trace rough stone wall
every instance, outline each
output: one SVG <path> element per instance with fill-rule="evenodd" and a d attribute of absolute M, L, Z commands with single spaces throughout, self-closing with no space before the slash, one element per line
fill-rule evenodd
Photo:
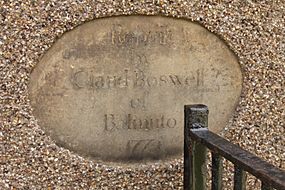
<path fill-rule="evenodd" d="M 41 129 L 31 111 L 27 88 L 30 74 L 40 58 L 55 41 L 65 32 L 84 22 L 97 18 L 118 15 L 142 14 L 147 15 L 162 15 L 187 19 L 199 22 L 209 30 L 221 37 L 237 55 L 243 72 L 243 92 L 234 117 L 222 133 L 226 138 L 268 161 L 278 167 L 285 169 L 284 137 L 285 119 L 285 32 L 285 1 L 248 0 L 242 1 L 165 1 L 161 0 L 139 1 L 93 1 L 89 0 L 49 1 L 12 1 L 0 0 L 0 189 L 7 189 L 172 189 L 182 189 L 182 159 L 175 159 L 164 162 L 137 166 L 116 166 L 83 158 L 65 149 L 59 148 Z M 260 184 L 253 178 L 249 178 L 249 189 L 255 189 Z M 224 177 L 225 185 L 229 185 L 231 178 L 230 174 Z M 231 169 L 231 165 L 226 166 Z"/>

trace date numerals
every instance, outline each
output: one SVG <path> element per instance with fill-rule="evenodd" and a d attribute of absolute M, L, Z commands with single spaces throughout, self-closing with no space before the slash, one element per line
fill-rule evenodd
<path fill-rule="evenodd" d="M 130 158 L 137 159 L 142 159 L 145 157 L 157 158 L 160 157 L 161 151 L 161 143 L 159 140 L 155 139 L 145 139 L 141 140 L 129 140 L 127 144 L 126 150 Z"/>

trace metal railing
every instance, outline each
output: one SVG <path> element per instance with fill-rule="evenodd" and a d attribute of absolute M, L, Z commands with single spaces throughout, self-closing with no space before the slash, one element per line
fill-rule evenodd
<path fill-rule="evenodd" d="M 223 158 L 224 158 L 230 161 L 234 164 L 234 190 L 245 190 L 246 182 L 246 172 L 250 173 L 263 182 L 261 188 L 263 190 L 270 190 L 274 188 L 278 190 L 285 190 L 285 172 L 262 160 L 258 157 L 245 150 L 208 130 L 208 108 L 204 105 L 186 105 L 184 108 L 184 190 L 206 190 L 206 179 L 207 173 L 206 169 L 207 149 L 211 150 L 212 158 L 212 177 L 211 190 L 222 190 L 222 172 Z"/>

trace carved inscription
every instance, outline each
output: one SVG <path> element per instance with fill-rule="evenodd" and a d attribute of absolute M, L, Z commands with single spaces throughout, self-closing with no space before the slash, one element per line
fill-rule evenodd
<path fill-rule="evenodd" d="M 78 71 L 75 71 L 71 76 L 71 81 L 75 89 L 76 88 L 104 89 L 121 88 L 125 88 L 154 87 L 161 86 L 180 87 L 184 87 L 191 86 L 195 85 L 200 86 L 204 84 L 203 79 L 203 70 L 197 70 L 197 72 L 192 74 L 188 76 L 185 76 L 177 74 L 167 74 L 156 76 L 147 76 L 144 71 L 135 70 L 132 72 L 130 72 L 130 69 L 125 69 L 122 75 L 118 74 L 118 75 L 114 74 L 103 76 L 105 75 L 96 75 L 92 69 L 86 69 L 82 68 Z"/>
<path fill-rule="evenodd" d="M 138 25 L 136 25 L 136 29 L 137 30 L 133 31 L 126 30 L 126 28 L 120 24 L 116 24 L 118 25 L 113 25 L 112 29 L 110 33 L 111 42 L 113 45 L 124 46 L 135 46 L 148 45 L 157 44 L 162 45 L 171 44 L 172 42 L 172 32 L 168 25 L 156 25 L 156 30 L 145 30 L 145 28 L 142 28 Z"/>
<path fill-rule="evenodd" d="M 148 117 L 144 118 L 138 118 L 136 115 L 128 114 L 124 116 L 120 115 L 110 114 L 104 114 L 105 131 L 126 130 L 151 130 L 156 129 L 173 128 L 177 125 L 177 120 L 173 118 L 167 118 L 163 115 L 157 118 Z"/>
<path fill-rule="evenodd" d="M 223 128 L 232 114 L 239 97 L 241 89 L 241 72 L 236 58 L 223 42 L 218 38 L 199 25 L 186 21 L 160 17 L 129 16 L 100 19 L 86 23 L 63 35 L 49 50 L 32 73 L 29 87 L 31 103 L 39 123 L 54 140 L 59 145 L 72 150 L 80 154 L 97 159 L 127 162 L 137 160 L 162 159 L 176 155 L 180 156 L 183 148 L 183 105 L 201 103 L 207 105 L 215 114 L 210 114 L 209 121 L 210 130 L 217 132 Z"/>
<path fill-rule="evenodd" d="M 142 155 L 147 155 L 151 157 L 157 158 L 159 153 L 161 152 L 161 146 L 162 146 L 160 141 L 156 139 L 145 139 L 141 140 L 129 140 L 126 147 L 127 154 L 128 154 L 130 158 L 142 159 L 143 158 Z"/>
<path fill-rule="evenodd" d="M 148 76 L 145 71 L 139 70 L 124 69 L 124 71 L 117 74 L 104 75 L 96 74 L 92 68 L 79 68 L 81 69 L 72 72 L 70 77 L 70 81 L 74 89 L 83 89 L 96 90 L 107 89 L 111 90 L 116 89 L 122 89 L 126 88 L 130 89 L 143 88 L 155 88 L 166 87 L 196 89 L 198 93 L 198 91 L 203 91 L 208 92 L 219 91 L 222 86 L 232 85 L 227 81 L 223 81 L 219 84 L 215 84 L 214 86 L 205 85 L 204 78 L 205 75 L 213 76 L 213 80 L 223 80 L 223 76 L 220 70 L 197 69 L 196 71 L 191 72 L 187 75 L 175 74 L 165 74 L 154 76 Z"/>

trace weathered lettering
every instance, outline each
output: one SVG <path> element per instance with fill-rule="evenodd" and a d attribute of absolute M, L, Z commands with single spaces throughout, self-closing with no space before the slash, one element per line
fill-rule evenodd
<path fill-rule="evenodd" d="M 129 140 L 126 147 L 126 151 L 127 155 L 131 158 L 137 159 L 141 159 L 145 158 L 145 154 L 146 155 L 153 157 L 158 157 L 158 154 L 156 154 L 161 152 L 161 141 L 160 141 L 156 139 L 143 139 L 141 140 Z"/>
<path fill-rule="evenodd" d="M 85 68 L 87 69 L 81 68 L 77 71 L 72 71 L 71 76 L 71 83 L 75 89 L 82 89 L 82 88 L 99 90 L 102 89 L 109 89 L 111 90 L 116 88 L 120 89 L 125 88 L 133 89 L 138 88 L 152 88 L 165 87 L 182 88 L 197 87 L 204 86 L 204 76 L 208 74 L 210 75 L 211 71 L 207 69 L 207 71 L 205 74 L 205 69 L 197 69 L 196 72 L 190 72 L 189 75 L 173 74 L 166 74 L 155 76 L 147 75 L 145 71 L 140 70 L 136 69 L 134 70 L 126 69 L 121 72 L 108 75 L 104 75 L 96 74 L 93 69 Z M 224 76 L 218 76 L 214 80 L 220 80 Z M 220 70 L 216 72 L 221 72 Z M 224 85 L 229 85 L 228 83 Z"/>
<path fill-rule="evenodd" d="M 241 90 L 241 72 L 236 58 L 223 42 L 217 37 L 199 25 L 183 20 L 160 17 L 129 16 L 98 19 L 81 25 L 63 35 L 49 50 L 32 72 L 29 88 L 30 102 L 39 124 L 55 141 L 59 145 L 84 156 L 102 160 L 120 161 L 162 159 L 175 155 L 180 156 L 183 148 L 183 105 L 188 104 L 202 103 L 208 105 L 210 110 L 214 110 L 216 114 L 210 114 L 209 121 L 210 131 L 220 131 L 225 125 L 235 109 Z"/>
<path fill-rule="evenodd" d="M 112 29 L 110 33 L 111 44 L 121 46 L 133 46 L 146 45 L 155 44 L 162 45 L 171 44 L 172 42 L 172 32 L 168 25 L 160 25 L 162 26 L 157 25 L 158 30 L 150 30 L 143 28 L 141 28 L 138 24 L 135 28 L 141 32 L 136 32 L 130 31 L 124 28 L 123 27 L 122 25 L 118 24 L 117 25 L 113 25 Z"/>
<path fill-rule="evenodd" d="M 112 132 L 116 130 L 151 130 L 158 129 L 171 128 L 175 127 L 177 122 L 175 118 L 168 118 L 163 115 L 161 115 L 158 117 L 147 116 L 143 118 L 139 118 L 137 115 L 129 114 L 124 115 L 112 114 L 106 114 L 104 115 L 105 131 L 109 131 Z"/>

